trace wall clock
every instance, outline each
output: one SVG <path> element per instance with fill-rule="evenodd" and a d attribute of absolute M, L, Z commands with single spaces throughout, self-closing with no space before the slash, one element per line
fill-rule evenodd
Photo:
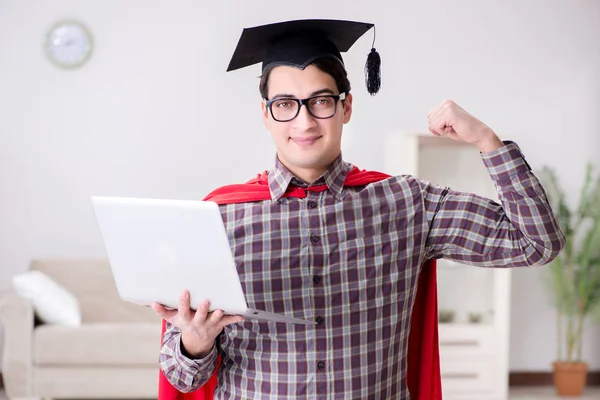
<path fill-rule="evenodd" d="M 70 69 L 80 67 L 88 61 L 91 55 L 93 47 L 92 36 L 89 30 L 81 22 L 69 20 L 60 22 L 51 27 L 46 36 L 45 48 L 47 56 L 53 64 L 61 68 Z"/>

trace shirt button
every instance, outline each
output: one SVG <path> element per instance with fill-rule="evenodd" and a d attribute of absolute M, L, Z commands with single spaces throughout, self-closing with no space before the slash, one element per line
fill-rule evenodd
<path fill-rule="evenodd" d="M 317 203 L 314 201 L 310 201 L 309 200 L 308 205 L 311 208 L 315 208 L 317 207 Z"/>
<path fill-rule="evenodd" d="M 320 316 L 318 316 L 315 321 L 316 321 L 317 325 L 322 325 L 323 321 L 323 318 Z"/>
<path fill-rule="evenodd" d="M 312 235 L 311 237 L 311 241 L 314 243 L 316 243 L 320 241 L 320 237 L 317 235 Z"/>
<path fill-rule="evenodd" d="M 319 361 L 317 364 L 317 366 L 319 370 L 323 370 L 325 367 L 325 363 L 323 361 Z"/>
<path fill-rule="evenodd" d="M 321 281 L 321 277 L 317 275 L 313 276 L 313 281 L 315 284 L 319 284 Z"/>

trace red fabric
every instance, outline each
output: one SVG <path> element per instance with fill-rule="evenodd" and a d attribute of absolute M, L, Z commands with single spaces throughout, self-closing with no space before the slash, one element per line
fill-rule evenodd
<path fill-rule="evenodd" d="M 412 316 L 408 347 L 407 362 L 407 384 L 413 400 L 442 400 L 441 377 L 439 359 L 437 291 L 436 266 L 435 260 L 428 260 L 424 266 L 419 278 L 418 287 Z M 225 186 L 217 189 L 206 196 L 204 200 L 209 200 L 221 204 L 226 204 L 266 200 L 271 198 L 268 183 L 267 173 L 263 172 L 244 184 L 237 184 Z M 221 361 L 219 356 L 219 362 L 215 371 L 208 382 L 196 391 L 189 393 L 183 393 L 174 388 L 166 378 L 163 372 L 159 370 L 158 400 L 212 400 L 217 383 L 217 371 Z M 355 166 L 347 175 L 344 186 L 361 186 L 389 178 L 391 176 L 378 172 L 360 170 Z M 304 189 L 296 187 L 289 187 L 283 197 L 306 197 L 305 190 L 316 191 L 323 191 L 328 188 L 324 185 Z M 166 321 L 162 320 L 161 345 L 166 326 Z"/>
<path fill-rule="evenodd" d="M 441 375 L 439 357 L 437 289 L 436 264 L 435 260 L 431 259 L 426 262 L 422 269 L 418 284 L 418 288 L 412 314 L 411 327 L 409 338 L 407 360 L 408 365 L 407 372 L 407 382 L 411 399 L 422 400 L 442 400 Z"/>
<path fill-rule="evenodd" d="M 221 187 L 208 194 L 204 200 L 214 201 L 220 204 L 228 204 L 255 201 L 271 200 L 271 195 L 268 186 L 268 180 L 267 173 L 264 172 L 253 179 L 243 184 L 235 184 Z M 343 186 L 361 186 L 389 178 L 390 176 L 379 172 L 359 170 L 356 166 L 348 172 Z M 305 189 L 290 185 L 283 197 L 297 197 L 302 198 L 306 197 L 306 190 L 311 191 L 323 191 L 327 189 L 326 185 L 315 186 Z"/>

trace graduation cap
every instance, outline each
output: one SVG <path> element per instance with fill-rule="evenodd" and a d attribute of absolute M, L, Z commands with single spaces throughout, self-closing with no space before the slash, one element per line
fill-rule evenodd
<path fill-rule="evenodd" d="M 262 70 L 263 74 L 269 67 L 285 65 L 303 69 L 317 59 L 327 57 L 335 59 L 344 65 L 343 59 L 340 53 L 348 51 L 352 45 L 370 29 L 374 27 L 374 24 L 361 22 L 323 19 L 306 19 L 289 21 L 265 25 L 244 29 L 242 33 L 227 70 L 232 71 L 262 62 Z M 381 58 L 374 47 L 374 41 L 365 66 L 365 79 L 368 92 L 373 95 L 379 91 L 380 85 L 380 70 Z"/>

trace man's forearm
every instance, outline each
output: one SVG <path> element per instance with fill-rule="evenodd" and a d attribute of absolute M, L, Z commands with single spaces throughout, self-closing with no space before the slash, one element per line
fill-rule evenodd
<path fill-rule="evenodd" d="M 493 131 L 489 131 L 491 132 L 478 142 L 476 144 L 480 152 L 485 154 L 499 149 L 504 146 L 503 142 Z"/>
<path fill-rule="evenodd" d="M 506 151 L 497 152 L 491 151 L 483 153 L 484 161 L 498 190 L 498 195 L 502 205 L 502 209 L 510 226 L 515 230 L 509 229 L 509 235 L 515 243 L 513 251 L 521 250 L 526 259 L 521 262 L 530 265 L 543 265 L 553 260 L 563 248 L 565 243 L 565 238 L 560 226 L 547 198 L 543 187 L 521 154 L 517 144 L 509 142 Z"/>
<path fill-rule="evenodd" d="M 430 222 L 428 241 L 428 256 L 433 257 L 443 257 L 472 265 L 494 267 L 542 265 L 552 261 L 564 247 L 565 239 L 555 216 L 546 197 L 544 189 L 529 168 L 516 144 L 508 142 L 497 150 L 482 154 L 483 161 L 496 186 L 500 204 L 484 197 L 469 193 L 459 192 L 434 186 L 427 186 L 425 192 L 425 202 Z"/>
<path fill-rule="evenodd" d="M 195 358 L 193 354 L 188 354 L 183 348 L 181 341 L 181 332 L 175 327 L 168 325 L 165 334 L 159 358 L 160 368 L 173 387 L 182 392 L 188 392 L 195 391 L 206 383 L 214 373 L 218 360 L 216 347 L 215 344 L 205 357 Z"/>

